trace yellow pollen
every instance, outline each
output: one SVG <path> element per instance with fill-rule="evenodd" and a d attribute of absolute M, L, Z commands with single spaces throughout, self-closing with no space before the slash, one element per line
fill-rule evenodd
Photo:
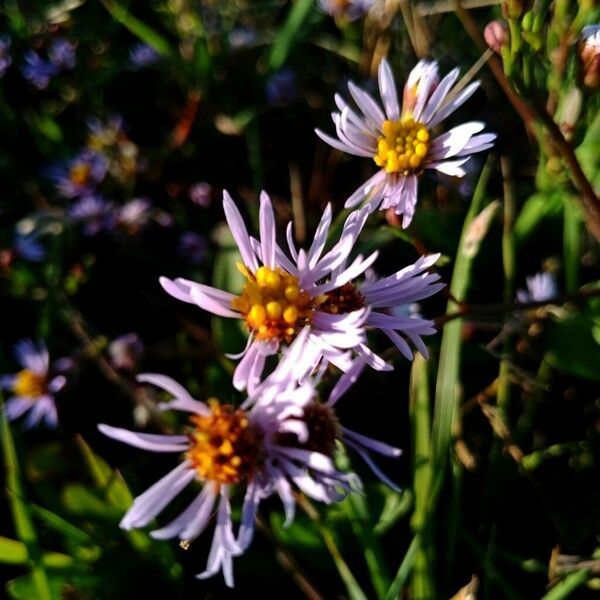
<path fill-rule="evenodd" d="M 42 396 L 46 390 L 46 378 L 27 369 L 25 369 L 17 373 L 13 385 L 13 390 L 17 396 L 35 398 Z"/>
<path fill-rule="evenodd" d="M 303 326 L 310 320 L 314 302 L 308 294 L 300 289 L 299 282 L 296 277 L 279 268 L 271 269 L 262 265 L 253 275 L 244 265 L 238 265 L 238 269 L 243 273 L 247 280 L 241 294 L 232 300 L 231 305 L 233 309 L 239 311 L 251 332 L 260 340 L 278 339 L 289 343 Z"/>
<path fill-rule="evenodd" d="M 260 430 L 250 425 L 242 409 L 235 410 L 231 405 L 221 405 L 212 398 L 208 403 L 212 414 L 205 416 L 195 415 L 190 418 L 195 430 L 190 434 L 191 447 L 186 454 L 186 459 L 190 461 L 201 479 L 213 481 L 216 485 L 236 483 L 245 478 L 249 478 L 261 469 L 264 459 L 264 454 L 262 449 L 263 435 Z"/>
<path fill-rule="evenodd" d="M 429 151 L 429 143 L 430 135 L 425 125 L 410 118 L 405 118 L 397 121 L 385 120 L 382 126 L 383 135 L 378 138 L 377 145 L 377 152 L 373 158 L 376 164 L 384 169 L 389 174 L 398 173 L 406 176 L 412 173 L 419 172 L 422 168 Z"/>

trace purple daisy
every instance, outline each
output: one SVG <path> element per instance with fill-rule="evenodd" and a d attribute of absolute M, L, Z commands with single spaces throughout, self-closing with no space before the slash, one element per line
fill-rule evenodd
<path fill-rule="evenodd" d="M 554 300 L 558 295 L 558 289 L 556 277 L 553 273 L 547 272 L 540 272 L 526 278 L 526 285 L 527 289 L 521 289 L 517 291 L 517 299 L 519 303 L 538 302 L 544 302 Z"/>
<path fill-rule="evenodd" d="M 0 78 L 2 78 L 8 68 L 12 63 L 12 58 L 10 54 L 11 45 L 12 41 L 8 35 L 0 35 Z"/>
<path fill-rule="evenodd" d="M 46 169 L 45 174 L 55 185 L 59 193 L 66 198 L 73 198 L 90 194 L 104 178 L 108 169 L 108 162 L 105 157 L 87 148 L 74 157 Z"/>
<path fill-rule="evenodd" d="M 472 154 L 491 148 L 496 137 L 493 133 L 480 133 L 485 127 L 484 123 L 474 121 L 460 125 L 441 135 L 433 137 L 433 129 L 462 105 L 478 88 L 479 82 L 472 83 L 456 95 L 452 95 L 452 88 L 458 77 L 459 69 L 454 69 L 440 81 L 436 62 L 421 60 L 409 74 L 400 104 L 393 75 L 388 62 L 383 59 L 379 66 L 379 87 L 384 109 L 367 93 L 352 83 L 348 84 L 349 91 L 362 114 L 355 112 L 338 94 L 334 98 L 339 110 L 331 115 L 336 127 L 337 139 L 317 129 L 316 134 L 334 148 L 354 155 L 372 158 L 381 169 L 347 199 L 345 207 L 354 207 L 366 199 L 371 210 L 393 208 L 396 214 L 403 215 L 402 227 L 408 227 L 413 217 L 417 200 L 417 179 L 425 169 L 433 169 L 450 176 L 461 177 L 466 173 L 462 167 Z"/>
<path fill-rule="evenodd" d="M 32 50 L 28 50 L 24 56 L 25 63 L 21 67 L 22 72 L 25 79 L 38 89 L 44 89 L 48 86 L 51 79 L 59 72 L 59 68 L 51 62 L 41 58 L 38 53 Z"/>
<path fill-rule="evenodd" d="M 70 217 L 76 221 L 83 224 L 83 231 L 86 236 L 93 236 L 105 229 L 110 229 L 114 225 L 115 219 L 113 212 L 113 205 L 102 197 L 102 196 L 91 194 L 80 198 L 70 206 L 68 212 Z"/>
<path fill-rule="evenodd" d="M 24 428 L 30 428 L 37 426 L 43 419 L 48 427 L 57 427 L 57 413 L 53 395 L 63 388 L 66 382 L 64 375 L 52 375 L 50 371 L 48 350 L 42 341 L 37 343 L 25 338 L 17 343 L 14 350 L 17 360 L 23 368 L 17 374 L 0 376 L 0 388 L 13 391 L 14 395 L 5 403 L 5 412 L 9 420 L 13 420 L 28 412 L 27 416 L 24 422 Z"/>
<path fill-rule="evenodd" d="M 121 521 L 122 529 L 145 527 L 185 488 L 195 480 L 204 486 L 191 504 L 178 516 L 165 526 L 151 532 L 151 536 L 157 539 L 179 538 L 188 542 L 199 536 L 209 524 L 216 507 L 216 523 L 206 569 L 196 577 L 205 578 L 222 571 L 227 585 L 233 587 L 233 557 L 240 555 L 249 547 L 253 537 L 256 512 L 260 501 L 274 494 L 281 499 L 286 515 L 286 525 L 292 522 L 295 513 L 294 486 L 313 499 L 327 503 L 339 501 L 354 489 L 360 489 L 360 481 L 355 474 L 337 471 L 332 460 L 336 442 L 341 436 L 372 465 L 368 450 L 395 457 L 401 452 L 388 445 L 340 428 L 330 406 L 318 403 L 312 381 L 299 386 L 279 373 L 262 383 L 259 391 L 240 408 L 221 404 L 213 398 L 206 403 L 193 399 L 181 385 L 164 375 L 148 374 L 139 376 L 138 380 L 157 385 L 175 398 L 161 407 L 190 413 L 190 426 L 183 435 L 142 434 L 102 424 L 98 428 L 106 435 L 139 448 L 157 452 L 174 452 L 182 455 L 181 463 L 136 499 Z M 235 537 L 231 516 L 230 495 L 238 487 L 245 487 L 239 531 Z"/>
<path fill-rule="evenodd" d="M 308 252 L 297 252 L 291 243 L 292 261 L 287 257 L 275 242 L 275 220 L 271 202 L 265 191 L 260 196 L 260 241 L 249 236 L 240 213 L 229 195 L 224 192 L 223 204 L 226 218 L 243 260 L 238 265 L 246 280 L 242 293 L 238 295 L 180 278 L 173 280 L 161 277 L 160 281 L 165 291 L 180 300 L 195 304 L 219 316 L 244 320 L 250 333 L 246 350 L 232 358 L 242 358 L 235 371 L 233 381 L 235 387 L 240 390 L 247 388 L 251 391 L 258 382 L 263 371 L 267 357 L 277 354 L 281 347 L 290 344 L 305 325 L 309 326 L 309 345 L 297 367 L 297 377 L 310 373 L 323 358 L 344 370 L 349 367 L 351 361 L 350 350 L 366 343 L 366 336 L 363 325 L 368 313 L 368 307 L 341 314 L 320 310 L 320 304 L 326 300 L 326 288 L 341 285 L 369 267 L 375 256 L 364 261 L 359 257 L 346 270 L 338 268 L 348 257 L 368 215 L 367 211 L 356 211 L 348 217 L 339 240 L 329 252 L 323 254 L 331 219 L 331 207 L 327 208 L 319 225 L 315 239 Z M 316 284 L 323 279 L 330 280 L 326 287 Z"/>
<path fill-rule="evenodd" d="M 129 61 L 132 68 L 138 70 L 150 66 L 156 63 L 160 60 L 160 54 L 151 46 L 144 43 L 137 43 L 129 50 Z"/>
<path fill-rule="evenodd" d="M 349 21 L 353 21 L 361 17 L 369 11 L 374 4 L 376 0 L 319 0 L 318 3 L 320 9 L 324 12 L 335 18 L 343 18 Z"/>
<path fill-rule="evenodd" d="M 52 43 L 48 51 L 48 56 L 51 63 L 60 70 L 68 70 L 73 68 L 76 62 L 75 51 L 75 45 L 66 39 L 64 38 L 56 38 Z"/>

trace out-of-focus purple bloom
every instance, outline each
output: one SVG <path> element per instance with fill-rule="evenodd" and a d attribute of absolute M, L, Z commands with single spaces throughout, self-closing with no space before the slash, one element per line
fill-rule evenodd
<path fill-rule="evenodd" d="M 50 79 L 56 75 L 59 71 L 58 67 L 52 63 L 43 59 L 34 50 L 28 50 L 24 55 L 25 62 L 21 67 L 23 75 L 32 85 L 39 89 L 44 89 L 48 86 Z"/>
<path fill-rule="evenodd" d="M 195 204 L 204 208 L 206 208 L 210 205 L 211 201 L 211 192 L 212 188 L 208 183 L 202 182 L 198 182 L 190 186 L 188 193 L 189 199 Z"/>
<path fill-rule="evenodd" d="M 130 66 L 135 69 L 141 69 L 145 67 L 150 66 L 156 63 L 160 60 L 160 56 L 156 50 L 148 44 L 142 43 L 138 43 L 132 47 L 129 53 Z"/>
<path fill-rule="evenodd" d="M 64 38 L 56 38 L 52 43 L 48 51 L 48 56 L 51 63 L 60 70 L 68 70 L 73 68 L 76 62 L 75 51 L 75 45 L 66 39 Z"/>
<path fill-rule="evenodd" d="M 292 69 L 284 68 L 270 75 L 266 83 L 265 90 L 268 103 L 272 105 L 288 104 L 294 101 L 298 95 L 296 76 Z"/>
<path fill-rule="evenodd" d="M 14 251 L 17 256 L 26 260 L 34 262 L 42 262 L 46 257 L 46 248 L 40 243 L 38 235 L 35 233 L 23 234 L 16 232 L 14 240 Z"/>
<path fill-rule="evenodd" d="M 186 231 L 181 236 L 179 241 L 178 250 L 183 259 L 193 264 L 197 264 L 203 261 L 206 255 L 207 245 L 206 239 L 200 235 L 190 231 Z"/>
<path fill-rule="evenodd" d="M 12 58 L 10 54 L 11 42 L 11 38 L 7 35 L 0 35 L 0 78 L 4 76 L 5 72 L 12 63 Z"/>
<path fill-rule="evenodd" d="M 255 44 L 258 38 L 256 30 L 244 27 L 239 27 L 232 30 L 227 38 L 232 49 L 241 49 Z"/>
<path fill-rule="evenodd" d="M 63 375 L 52 375 L 50 371 L 48 350 L 43 342 L 36 343 L 25 338 L 15 345 L 15 353 L 17 360 L 23 368 L 17 374 L 0 376 L 0 388 L 13 391 L 14 395 L 5 404 L 6 415 L 9 420 L 13 420 L 28 412 L 24 425 L 25 429 L 38 425 L 43 419 L 48 427 L 57 427 L 57 413 L 53 395 L 65 386 L 66 380 Z"/>
<path fill-rule="evenodd" d="M 73 158 L 67 160 L 45 169 L 45 174 L 56 186 L 60 194 L 67 198 L 72 198 L 92 193 L 97 184 L 103 180 L 108 170 L 108 162 L 105 157 L 91 150 L 86 149 Z"/>
<path fill-rule="evenodd" d="M 88 195 L 82 197 L 70 206 L 69 211 L 69 216 L 75 220 L 82 222 L 84 235 L 92 236 L 105 229 L 109 229 L 113 227 L 115 222 L 113 211 L 113 205 L 102 197 L 98 195 Z"/>
<path fill-rule="evenodd" d="M 91 116 L 86 119 L 86 123 L 89 131 L 88 146 L 94 150 L 98 151 L 104 148 L 118 143 L 122 140 L 126 138 L 123 127 L 123 120 L 121 116 L 117 115 L 111 115 L 105 122 L 96 116 Z"/>
<path fill-rule="evenodd" d="M 349 21 L 355 20 L 361 17 L 369 11 L 374 4 L 376 0 L 319 0 L 318 3 L 320 9 L 324 12 L 335 18 L 343 18 Z"/>
<path fill-rule="evenodd" d="M 521 289 L 517 291 L 517 299 L 519 303 L 538 302 L 544 302 L 554 300 L 558 295 L 558 288 L 556 278 L 553 273 L 545 272 L 540 272 L 526 278 L 526 282 L 527 290 Z"/>
<path fill-rule="evenodd" d="M 151 217 L 152 204 L 148 198 L 136 198 L 129 201 L 118 210 L 116 216 L 117 224 L 125 228 L 130 233 L 136 233 L 147 224 Z"/>
<path fill-rule="evenodd" d="M 136 333 L 132 332 L 115 338 L 110 344 L 108 348 L 111 364 L 116 368 L 131 371 L 135 371 L 142 355 L 144 351 L 144 345 L 140 338 Z"/>

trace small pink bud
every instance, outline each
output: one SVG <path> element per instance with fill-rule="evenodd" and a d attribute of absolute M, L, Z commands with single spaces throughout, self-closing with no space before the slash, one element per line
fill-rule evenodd
<path fill-rule="evenodd" d="M 500 20 L 493 20 L 484 28 L 484 38 L 488 46 L 496 53 L 500 53 L 501 48 L 508 43 L 508 31 L 505 22 Z"/>

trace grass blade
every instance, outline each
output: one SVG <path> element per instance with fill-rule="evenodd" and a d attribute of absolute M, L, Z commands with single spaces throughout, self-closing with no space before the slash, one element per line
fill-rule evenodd
<path fill-rule="evenodd" d="M 34 527 L 25 498 L 17 456 L 11 431 L 5 414 L 3 401 L 0 395 L 0 430 L 6 475 L 6 487 L 8 494 L 8 499 L 14 522 L 16 534 L 19 539 L 26 546 L 28 561 L 38 600 L 52 600 L 48 578 L 42 562 L 42 557 L 38 546 L 37 533 Z"/>

